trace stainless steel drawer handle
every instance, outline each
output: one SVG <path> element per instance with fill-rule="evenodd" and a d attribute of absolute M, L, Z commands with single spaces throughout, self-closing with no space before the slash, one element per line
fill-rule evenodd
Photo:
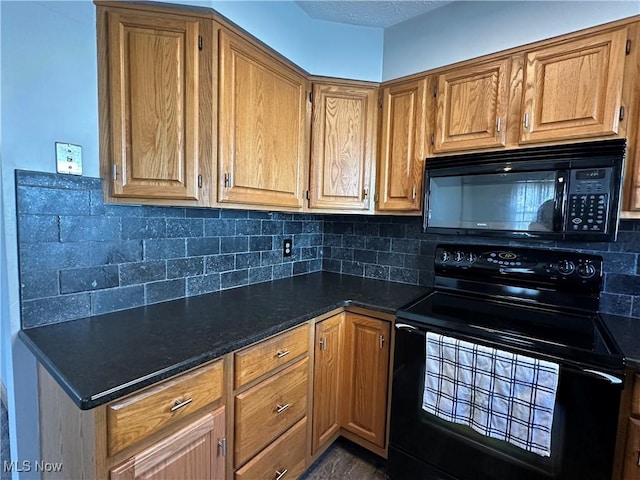
<path fill-rule="evenodd" d="M 193 401 L 192 397 L 187 399 L 181 402 L 180 400 L 175 400 L 174 405 L 171 409 L 171 412 L 174 412 L 191 403 Z"/>
<path fill-rule="evenodd" d="M 288 469 L 285 469 L 281 472 L 277 470 L 275 471 L 276 475 L 275 480 L 280 480 L 285 477 L 288 472 Z"/>
<path fill-rule="evenodd" d="M 288 350 L 280 350 L 282 351 L 278 351 L 276 355 L 277 355 L 277 358 L 281 358 L 284 357 L 290 353 L 290 351 Z"/>
<path fill-rule="evenodd" d="M 278 404 L 276 407 L 276 413 L 281 413 L 286 410 L 290 407 L 290 404 L 289 403 L 282 405 Z"/>

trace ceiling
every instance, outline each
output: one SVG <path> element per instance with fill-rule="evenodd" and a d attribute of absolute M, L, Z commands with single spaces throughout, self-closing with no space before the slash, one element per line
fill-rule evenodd
<path fill-rule="evenodd" d="M 364 26 L 386 28 L 452 2 L 449 0 L 337 0 L 296 0 L 296 2 L 310 17 L 315 19 Z"/>

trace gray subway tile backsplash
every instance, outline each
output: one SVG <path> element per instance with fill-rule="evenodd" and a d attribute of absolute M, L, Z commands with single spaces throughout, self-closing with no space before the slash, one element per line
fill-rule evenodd
<path fill-rule="evenodd" d="M 512 241 L 496 239 L 465 239 L 423 234 L 420 217 L 321 215 L 239 210 L 104 204 L 100 179 L 35 172 L 18 171 L 16 175 L 23 328 L 58 322 L 134 307 L 322 270 L 412 284 L 431 285 L 433 281 L 433 257 L 437 243 L 471 242 L 500 245 L 514 245 Z M 618 241 L 614 243 L 559 244 L 546 242 L 523 244 L 532 247 L 576 249 L 603 255 L 605 267 L 604 291 L 601 297 L 601 311 L 640 318 L 640 221 L 621 221 Z M 292 256 L 283 258 L 282 245 L 284 239 L 293 239 Z"/>

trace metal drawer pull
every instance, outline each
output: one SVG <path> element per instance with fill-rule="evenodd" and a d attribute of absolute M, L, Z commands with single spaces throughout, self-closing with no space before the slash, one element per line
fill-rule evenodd
<path fill-rule="evenodd" d="M 281 358 L 289 354 L 291 352 L 288 350 L 277 351 L 277 358 Z"/>
<path fill-rule="evenodd" d="M 281 405 L 278 404 L 276 407 L 276 413 L 281 413 L 286 410 L 290 407 L 290 404 L 288 402 L 287 404 Z"/>
<path fill-rule="evenodd" d="M 277 470 L 276 471 L 276 476 L 275 480 L 280 480 L 288 473 L 288 469 L 285 469 L 281 472 Z"/>
<path fill-rule="evenodd" d="M 171 412 L 177 411 L 179 409 L 191 403 L 193 400 L 192 398 L 188 398 L 188 399 L 181 402 L 179 401 L 181 400 L 175 400 L 174 405 L 171 409 Z"/>

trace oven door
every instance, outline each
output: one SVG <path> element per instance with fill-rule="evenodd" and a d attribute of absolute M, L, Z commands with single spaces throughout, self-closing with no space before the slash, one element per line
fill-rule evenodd
<path fill-rule="evenodd" d="M 425 327 L 409 322 L 396 324 L 395 362 L 392 393 L 389 462 L 389 475 L 392 480 L 413 479 L 446 480 L 540 480 L 544 479 L 579 480 L 607 480 L 611 478 L 619 406 L 622 387 L 617 378 L 606 379 L 572 367 L 561 365 L 555 406 L 550 457 L 544 457 L 528 452 L 508 443 L 481 435 L 468 427 L 444 421 L 422 409 L 425 372 Z M 460 336 L 464 340 L 479 343 L 476 339 Z M 489 345 L 495 348 L 507 350 L 499 345 Z M 449 332 L 439 332 L 451 336 L 457 336 Z"/>

